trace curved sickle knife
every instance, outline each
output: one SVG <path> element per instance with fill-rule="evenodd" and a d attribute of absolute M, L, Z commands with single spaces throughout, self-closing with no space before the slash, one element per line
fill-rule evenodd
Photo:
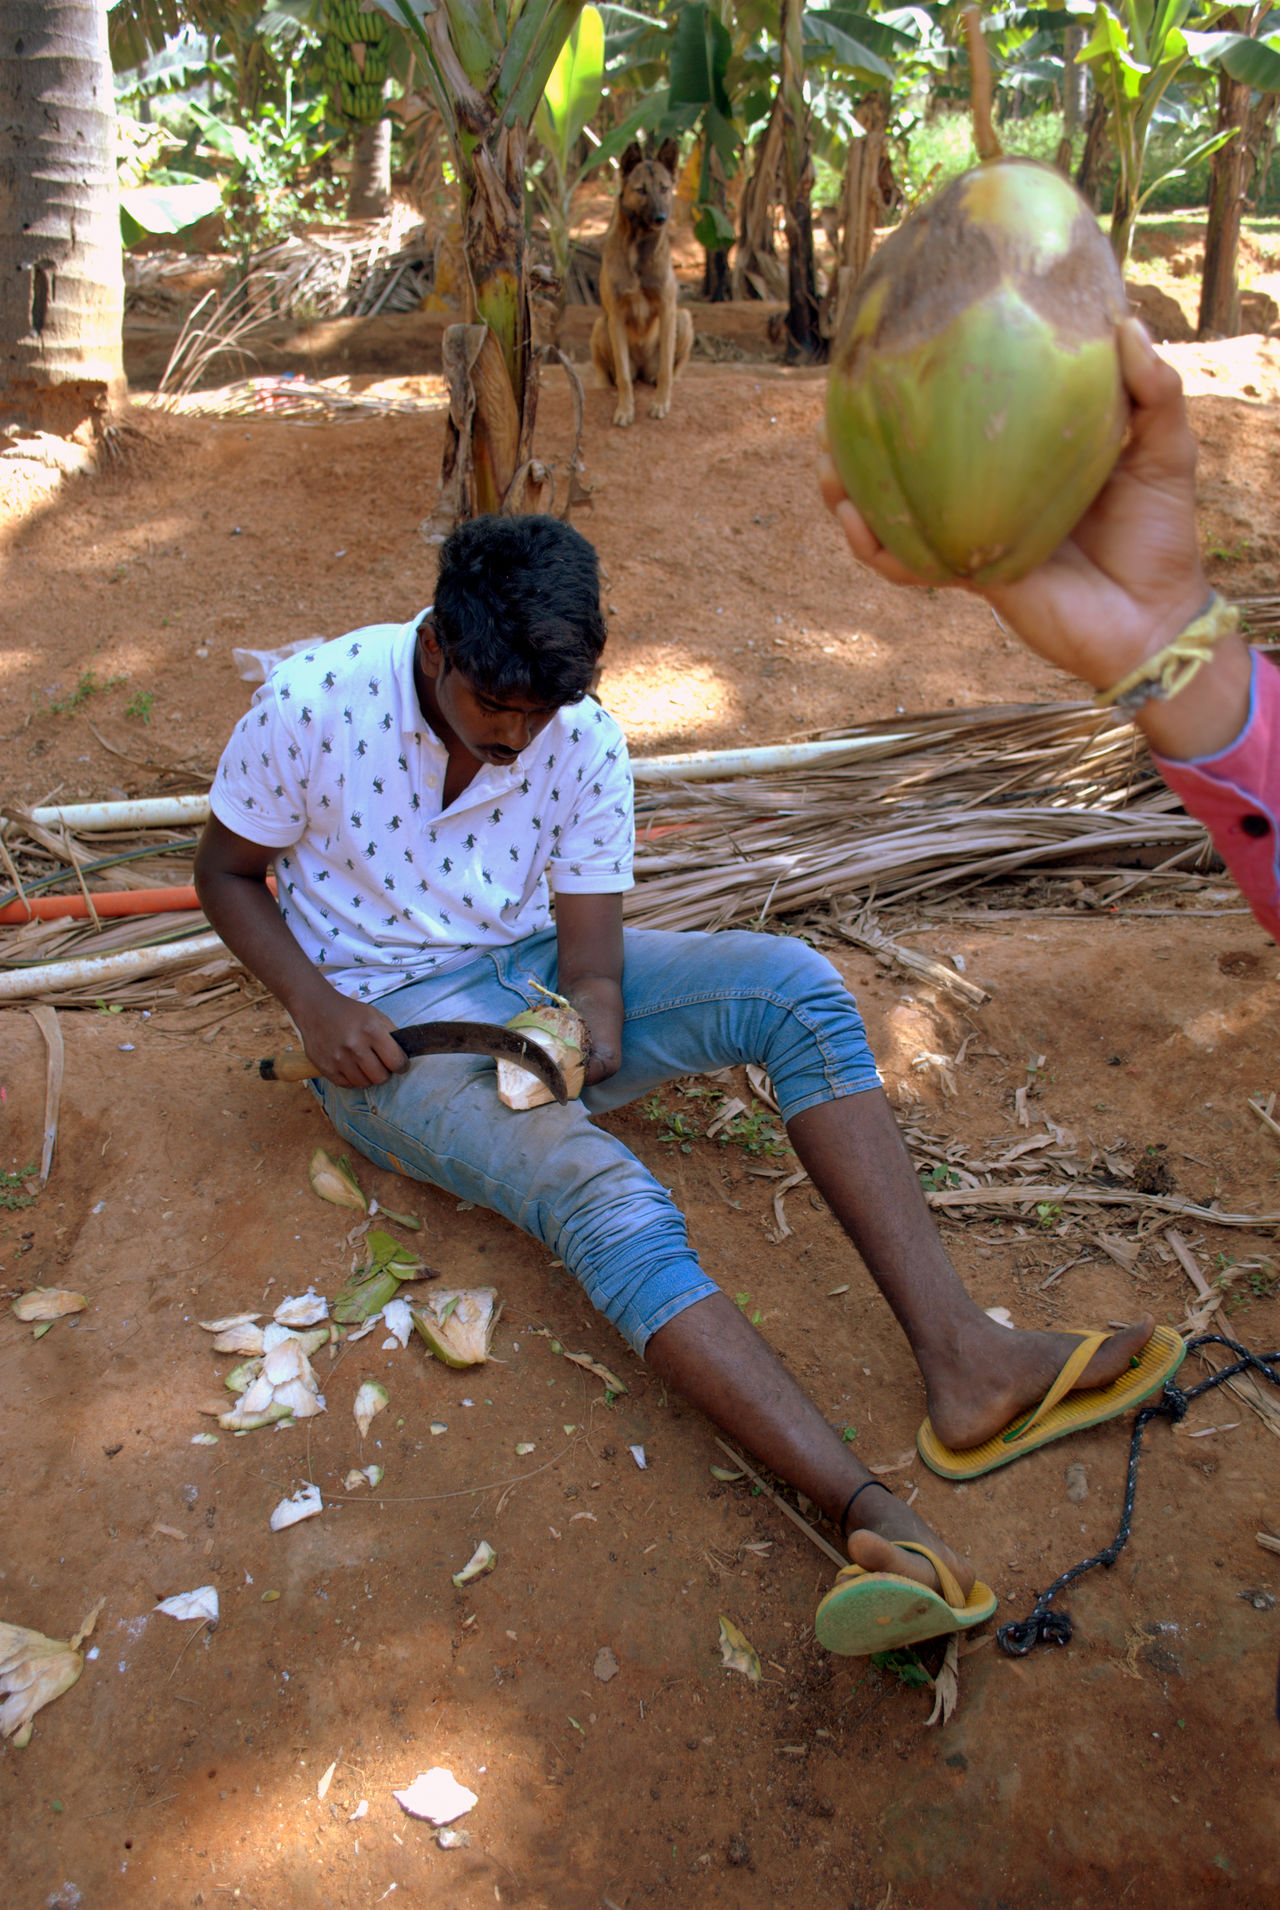
<path fill-rule="evenodd" d="M 549 1054 L 537 1043 L 524 1034 L 496 1024 L 462 1020 L 426 1022 L 393 1030 L 393 1037 L 410 1060 L 429 1055 L 472 1054 L 511 1061 L 541 1080 L 559 1104 L 566 1104 L 569 1092 L 563 1072 Z M 260 1078 L 269 1081 L 299 1081 L 318 1077 L 319 1071 L 302 1051 L 289 1049 L 277 1056 L 264 1058 L 256 1064 Z"/>

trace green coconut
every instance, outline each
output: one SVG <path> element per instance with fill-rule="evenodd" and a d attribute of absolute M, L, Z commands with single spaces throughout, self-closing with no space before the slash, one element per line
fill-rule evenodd
<path fill-rule="evenodd" d="M 1090 207 L 1062 174 L 1033 160 L 998 157 L 961 176 L 915 213 L 879 248 L 855 288 L 833 359 L 826 410 L 831 452 L 846 491 L 882 544 L 920 577 L 937 583 L 967 578 L 981 584 L 1015 581 L 1040 564 L 1073 529 L 1109 476 L 1124 440 L 1129 413 L 1117 351 L 1117 325 L 1128 313 L 1121 271 Z"/>

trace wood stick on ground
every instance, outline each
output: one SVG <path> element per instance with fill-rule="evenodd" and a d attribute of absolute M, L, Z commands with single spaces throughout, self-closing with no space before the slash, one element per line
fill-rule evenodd
<path fill-rule="evenodd" d="M 755 1485 L 771 1499 L 791 1522 L 816 1546 L 841 1568 L 851 1563 L 848 1556 L 842 1554 L 828 1542 L 755 1471 L 741 1453 L 718 1437 L 716 1443 L 735 1465 L 745 1471 Z"/>
<path fill-rule="evenodd" d="M 39 1181 L 42 1189 L 47 1183 L 51 1169 L 58 1131 L 61 1092 L 64 1076 L 65 1058 L 64 1045 L 56 1008 L 45 1004 L 29 1005 L 29 1010 L 39 1027 L 47 1048 L 47 1066 L 43 1145 Z"/>
<path fill-rule="evenodd" d="M 1206 1281 L 1194 1257 L 1178 1232 L 1171 1228 L 1165 1231 L 1164 1237 L 1191 1281 L 1200 1300 L 1205 1301 L 1213 1297 L 1213 1290 Z"/>

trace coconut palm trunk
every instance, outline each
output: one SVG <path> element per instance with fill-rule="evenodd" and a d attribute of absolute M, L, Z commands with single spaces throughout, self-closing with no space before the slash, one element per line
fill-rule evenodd
<path fill-rule="evenodd" d="M 1235 337 L 1241 326 L 1237 263 L 1242 217 L 1265 155 L 1269 152 L 1278 100 L 1274 73 L 1268 88 L 1265 74 L 1241 78 L 1222 65 L 1219 74 L 1216 130 L 1219 136 L 1232 135 L 1214 154 L 1211 165 L 1205 251 L 1197 334 L 1202 339 Z M 1269 8 L 1260 5 L 1223 16 L 1219 25 L 1256 39 L 1264 23 Z"/>
<path fill-rule="evenodd" d="M 0 29 L 0 349 L 0 415 L 61 434 L 101 430 L 125 392 L 122 352 L 123 277 L 115 157 L 115 119 L 105 0 L 4 0 Z"/>

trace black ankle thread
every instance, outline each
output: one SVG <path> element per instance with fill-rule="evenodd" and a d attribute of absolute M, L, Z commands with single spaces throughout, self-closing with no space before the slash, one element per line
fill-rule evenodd
<path fill-rule="evenodd" d="M 839 1526 L 842 1536 L 847 1536 L 848 1529 L 847 1522 L 849 1514 L 856 1500 L 861 1493 L 873 1486 L 878 1486 L 894 1497 L 892 1490 L 881 1481 L 874 1478 L 865 1482 L 851 1494 L 844 1507 L 839 1522 Z"/>

